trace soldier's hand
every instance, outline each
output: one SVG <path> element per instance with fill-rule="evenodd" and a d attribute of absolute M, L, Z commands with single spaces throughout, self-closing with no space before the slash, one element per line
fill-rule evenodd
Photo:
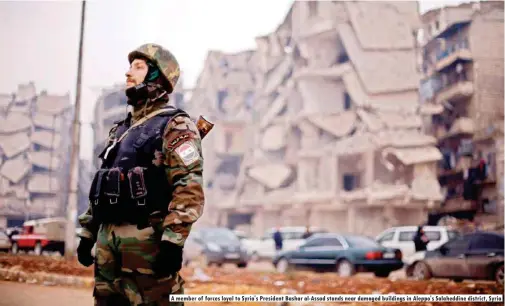
<path fill-rule="evenodd" d="M 79 245 L 77 249 L 78 261 L 83 265 L 87 267 L 93 264 L 94 263 L 94 259 L 91 253 L 94 243 L 91 239 L 83 238 L 81 238 Z"/>
<path fill-rule="evenodd" d="M 157 256 L 155 261 L 154 266 L 155 273 L 161 276 L 166 276 L 173 275 L 181 269 L 182 265 L 182 259 L 183 248 L 177 245 L 167 241 L 161 241 L 159 248 L 159 252 Z"/>

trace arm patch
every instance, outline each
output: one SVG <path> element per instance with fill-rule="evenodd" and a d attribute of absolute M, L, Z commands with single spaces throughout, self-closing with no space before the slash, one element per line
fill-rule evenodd
<path fill-rule="evenodd" d="M 185 166 L 189 166 L 194 163 L 200 160 L 200 155 L 197 148 L 195 146 L 191 141 L 187 141 L 179 145 L 176 149 L 175 147 L 175 152 L 176 154 L 184 164 Z"/>

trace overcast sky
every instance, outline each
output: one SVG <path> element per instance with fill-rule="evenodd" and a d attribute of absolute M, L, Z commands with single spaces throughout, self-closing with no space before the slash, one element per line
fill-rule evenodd
<path fill-rule="evenodd" d="M 197 78 L 208 50 L 231 52 L 255 48 L 255 37 L 272 32 L 284 18 L 293 0 L 143 0 L 87 0 L 84 51 L 82 102 L 82 122 L 89 123 L 92 119 L 92 112 L 98 89 L 120 82 L 124 82 L 124 74 L 128 66 L 127 53 L 145 42 L 156 42 L 170 49 L 175 55 L 180 63 L 186 85 L 192 86 Z M 75 93 L 81 3 L 77 1 L 0 1 L 0 65 L 2 72 L 0 87 L 1 94 L 15 92 L 18 84 L 34 81 L 38 92 L 44 89 L 51 93 L 63 94 L 70 91 L 73 101 Z M 92 152 L 90 125 L 84 125 L 81 135 L 81 156 L 90 160 Z M 465 2 L 456 0 L 446 1 L 421 1 L 420 6 L 421 12 L 437 7 Z"/>

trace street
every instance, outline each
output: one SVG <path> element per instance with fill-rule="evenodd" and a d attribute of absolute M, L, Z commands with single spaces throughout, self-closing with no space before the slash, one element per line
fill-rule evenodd
<path fill-rule="evenodd" d="M 185 292 L 191 294 L 357 294 L 500 294 L 504 289 L 492 282 L 468 281 L 457 283 L 445 280 L 416 281 L 403 279 L 401 270 L 387 278 L 379 280 L 372 275 L 361 273 L 349 278 L 341 278 L 332 273 L 297 272 L 284 274 L 275 272 L 268 263 L 252 263 L 245 269 L 240 269 L 233 265 L 206 268 L 192 267 L 183 268 L 181 274 L 186 281 Z M 75 306 L 93 305 L 91 292 L 92 268 L 84 268 L 75 261 L 67 261 L 61 258 L 55 258 L 6 254 L 0 256 L 0 278 L 11 282 L 0 281 L 0 305 L 52 305 L 71 305 Z M 81 283 L 82 289 L 65 286 L 57 281 L 62 277 L 89 279 L 88 283 Z M 217 302 L 205 304 L 209 306 L 225 305 Z M 475 304 L 462 302 L 461 306 Z M 382 305 L 394 305 L 390 303 L 378 303 Z M 411 305 L 426 305 L 422 303 L 415 303 Z M 15 274 L 22 271 L 26 274 Z"/>
<path fill-rule="evenodd" d="M 46 306 L 66 306 L 70 305 L 77 306 L 85 306 L 93 305 L 93 302 L 91 289 L 77 289 L 65 287 L 58 287 L 12 282 L 0 281 L 0 306 L 29 306 L 33 305 Z"/>

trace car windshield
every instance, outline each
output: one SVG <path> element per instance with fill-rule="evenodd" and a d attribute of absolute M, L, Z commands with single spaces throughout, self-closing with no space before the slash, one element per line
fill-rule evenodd
<path fill-rule="evenodd" d="M 201 232 L 202 236 L 202 238 L 206 241 L 237 241 L 238 239 L 236 235 L 231 231 L 227 229 L 210 229 Z"/>
<path fill-rule="evenodd" d="M 363 236 L 347 236 L 345 237 L 348 243 L 351 247 L 379 247 L 379 245 L 376 241 L 371 238 Z"/>

